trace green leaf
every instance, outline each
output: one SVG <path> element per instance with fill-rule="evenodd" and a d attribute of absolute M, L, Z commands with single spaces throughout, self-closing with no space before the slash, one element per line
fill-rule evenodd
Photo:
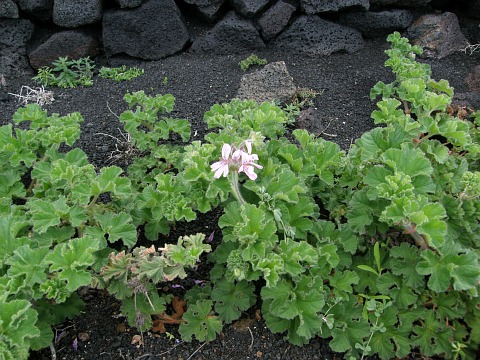
<path fill-rule="evenodd" d="M 291 320 L 288 324 L 288 336 L 289 340 L 295 343 L 304 343 L 317 334 L 321 326 L 323 321 L 320 314 L 325 304 L 325 299 L 320 278 L 315 278 L 302 275 L 295 285 L 281 278 L 275 287 L 264 287 L 260 293 L 264 302 L 262 309 L 268 328 L 273 327 L 273 331 L 278 331 L 278 320 L 282 325 L 287 323 L 278 319 Z"/>
<path fill-rule="evenodd" d="M 333 276 L 329 276 L 329 285 L 338 300 L 343 298 L 347 300 L 349 298 L 347 294 L 353 293 L 352 285 L 358 284 L 359 280 L 359 275 L 355 272 L 348 270 L 343 271 L 336 271 Z"/>
<path fill-rule="evenodd" d="M 447 327 L 444 322 L 436 320 L 433 311 L 429 311 L 421 325 L 414 326 L 413 331 L 414 334 L 413 339 L 413 344 L 419 346 L 421 353 L 427 356 L 432 356 L 438 354 L 445 354 L 450 358 L 452 348 L 450 340 L 453 334 L 452 328 Z"/>
<path fill-rule="evenodd" d="M 26 237 L 18 238 L 19 234 L 22 229 L 28 225 L 28 223 L 24 217 L 16 216 L 11 214 L 5 215 L 0 216 L 0 267 L 3 266 L 4 261 L 18 248 L 24 245 L 29 241 Z"/>
<path fill-rule="evenodd" d="M 397 310 L 393 305 L 389 307 L 385 308 L 378 319 L 379 322 L 382 326 L 381 330 L 370 329 L 373 332 L 370 344 L 373 353 L 377 353 L 381 359 L 391 359 L 395 357 L 402 358 L 411 353 L 411 345 L 409 340 L 409 336 L 411 332 L 411 327 L 404 324 L 398 323 Z"/>
<path fill-rule="evenodd" d="M 183 316 L 183 320 L 187 322 L 180 324 L 179 329 L 182 339 L 188 342 L 192 340 L 193 336 L 199 341 L 213 341 L 223 328 L 220 320 L 216 316 L 212 315 L 213 302 L 210 300 L 198 300 L 193 304 L 189 304 L 187 310 Z"/>
<path fill-rule="evenodd" d="M 336 352 L 342 352 L 353 351 L 354 354 L 355 344 L 359 343 L 360 344 L 364 343 L 364 339 L 368 337 L 370 333 L 370 328 L 367 321 L 361 316 L 362 309 L 355 296 L 351 295 L 348 302 L 341 302 L 332 308 L 331 312 L 334 316 L 334 327 L 331 332 L 333 339 L 328 343 L 331 349 Z"/>
<path fill-rule="evenodd" d="M 433 170 L 431 166 L 430 161 L 426 159 L 422 151 L 417 149 L 411 149 L 408 145 L 404 144 L 401 149 L 390 149 L 385 152 L 382 157 L 383 161 L 395 171 L 404 173 L 412 178 L 419 175 L 430 175 Z"/>
<path fill-rule="evenodd" d="M 169 222 L 165 219 L 161 219 L 155 221 L 153 220 L 146 223 L 145 228 L 145 236 L 146 236 L 148 240 L 154 241 L 158 239 L 160 233 L 165 235 L 169 234 L 170 230 Z"/>
<path fill-rule="evenodd" d="M 137 238 L 137 233 L 135 225 L 133 225 L 131 216 L 123 212 L 117 214 L 110 212 L 106 212 L 103 214 L 99 213 L 95 215 L 95 218 L 99 223 L 102 229 L 108 236 L 108 241 L 111 243 L 121 239 L 126 246 L 131 247 L 136 244 Z"/>
<path fill-rule="evenodd" d="M 37 312 L 31 308 L 31 304 L 26 300 L 14 300 L 6 302 L 0 301 L 0 349 L 5 359 L 20 360 L 28 359 L 30 344 L 31 340 L 40 335 L 40 331 L 35 325 L 37 318 Z"/>
<path fill-rule="evenodd" d="M 81 237 L 83 238 L 74 239 L 56 246 L 54 250 L 45 257 L 45 261 L 50 264 L 50 271 L 53 272 L 58 271 L 60 279 L 67 281 L 68 284 L 67 289 L 71 292 L 75 291 L 81 286 L 88 285 L 91 280 L 91 274 L 84 270 L 93 264 L 95 260 L 93 253 L 99 249 L 99 242 L 93 238 L 88 236 Z"/>
<path fill-rule="evenodd" d="M 299 198 L 299 194 L 302 194 L 306 192 L 304 185 L 300 181 L 300 180 L 291 170 L 286 168 L 282 168 L 275 176 L 271 178 L 263 177 L 262 182 L 262 186 L 265 182 L 266 186 L 266 192 L 271 195 L 275 199 L 279 199 L 287 202 L 294 203 L 298 202 Z"/>
<path fill-rule="evenodd" d="M 418 263 L 416 267 L 417 272 L 422 275 L 430 275 L 430 277 L 427 284 L 429 288 L 439 293 L 447 290 L 451 282 L 450 276 L 450 272 L 448 266 L 442 258 L 436 255 L 432 250 L 426 250 L 421 252 L 421 257 L 424 259 Z"/>
<path fill-rule="evenodd" d="M 38 199 L 29 201 L 30 211 L 32 215 L 32 219 L 34 228 L 38 233 L 44 233 L 48 228 L 59 225 L 61 220 L 61 216 L 60 215 L 55 207 L 54 203 Z"/>
<path fill-rule="evenodd" d="M 393 258 L 392 263 L 392 273 L 396 275 L 402 275 L 406 285 L 414 289 L 421 289 L 424 287 L 425 283 L 424 277 L 417 272 L 416 267 L 421 258 L 418 248 L 407 243 L 403 242 L 400 246 L 391 247 L 390 256 Z"/>
<path fill-rule="evenodd" d="M 11 279 L 18 277 L 22 282 L 22 287 L 27 291 L 36 284 L 42 284 L 47 278 L 46 270 L 47 264 L 43 261 L 49 252 L 49 247 L 32 248 L 28 245 L 23 245 L 15 250 L 12 256 L 7 259 L 5 263 L 11 266 L 10 267 L 7 272 Z"/>
<path fill-rule="evenodd" d="M 281 251 L 280 255 L 283 260 L 283 272 L 293 277 L 297 276 L 306 271 L 307 267 L 318 265 L 318 254 L 315 248 L 306 242 L 304 241 L 298 242 L 288 241 L 281 241 L 278 247 Z"/>
<path fill-rule="evenodd" d="M 153 286 L 147 286 L 145 293 L 139 292 L 134 295 L 127 298 L 122 301 L 121 310 L 122 314 L 126 315 L 129 324 L 135 327 L 142 332 L 149 330 L 152 326 L 152 320 L 151 315 L 158 314 L 167 311 L 166 302 L 171 300 L 171 296 L 160 296 Z"/>
<path fill-rule="evenodd" d="M 451 272 L 451 276 L 453 280 L 453 288 L 458 291 L 461 291 L 473 289 L 479 284 L 480 280 L 480 264 L 478 256 L 474 251 L 470 251 L 465 254 L 460 255 L 454 259 L 453 264 L 450 264 Z"/>
<path fill-rule="evenodd" d="M 241 316 L 242 311 L 248 310 L 252 306 L 253 306 L 256 300 L 254 293 L 254 286 L 248 282 L 244 281 L 233 283 L 223 279 L 215 284 L 210 298 L 215 302 L 215 310 L 219 315 L 220 319 L 224 322 L 228 324 L 237 319 Z"/>

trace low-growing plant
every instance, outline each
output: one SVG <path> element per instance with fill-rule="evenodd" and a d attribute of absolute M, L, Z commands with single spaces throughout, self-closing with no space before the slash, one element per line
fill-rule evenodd
<path fill-rule="evenodd" d="M 60 57 L 52 63 L 53 67 L 42 67 L 38 70 L 38 74 L 32 79 L 41 85 L 46 87 L 53 86 L 64 88 L 73 88 L 79 85 L 90 86 L 94 83 L 92 79 L 95 65 L 93 61 L 88 57 L 80 58 L 76 60 L 65 57 Z"/>
<path fill-rule="evenodd" d="M 256 54 L 252 54 L 238 63 L 241 69 L 245 72 L 247 70 L 252 66 L 257 65 L 261 66 L 267 64 L 267 60 L 262 58 L 259 58 Z"/>
<path fill-rule="evenodd" d="M 122 300 L 121 312 L 127 317 L 129 323 L 133 325 L 142 332 L 152 328 L 152 320 L 151 315 L 159 314 L 166 311 L 166 306 L 173 298 L 172 294 L 158 295 L 157 284 L 164 282 L 170 282 L 177 278 L 184 279 L 187 275 L 185 268 L 195 268 L 202 253 L 211 251 L 210 245 L 202 242 L 205 237 L 204 233 L 179 238 L 177 244 L 167 244 L 162 248 L 155 249 L 153 245 L 149 248 L 137 247 L 130 254 L 123 251 L 119 253 L 111 252 L 107 264 L 101 270 L 98 278 L 100 286 L 106 289 L 117 298 Z"/>
<path fill-rule="evenodd" d="M 76 292 L 79 287 L 96 284 L 104 286 L 123 300 L 125 313 L 134 325 L 143 330 L 140 320 L 148 324 L 148 307 L 144 306 L 146 294 L 157 312 L 162 310 L 161 305 L 169 298 L 156 295 L 152 280 L 157 281 L 162 273 L 162 281 L 184 276 L 183 268 L 194 265 L 203 251 L 208 251 L 209 245 L 200 245 L 204 235 L 186 236 L 180 239 L 177 245 L 165 244 L 164 254 L 141 254 L 141 249 L 136 249 L 131 256 L 129 251 L 137 242 L 137 222 L 129 206 L 135 193 L 130 179 L 121 175 L 123 171 L 117 166 L 105 167 L 98 171 L 88 161 L 86 154 L 77 147 L 61 153 L 60 146 L 72 146 L 80 135 L 81 114 L 75 113 L 60 117 L 55 114 L 49 116 L 36 104 L 30 104 L 14 113 L 13 124 L 0 127 L 0 200 L 0 300 L 4 325 L 0 328 L 0 348 L 13 359 L 27 359 L 29 349 L 41 349 L 52 344 L 54 336 L 51 326 L 79 314 L 84 304 Z M 127 252 L 109 256 L 113 249 L 109 246 L 126 248 Z M 119 262 L 128 266 L 121 275 L 114 272 L 119 271 Z M 130 288 L 132 297 L 128 299 L 125 287 Z M 28 128 L 16 127 L 28 122 Z M 126 283 L 121 287 L 120 275 Z M 146 270 L 150 265 L 157 269 Z M 144 280 L 147 273 L 150 280 Z M 110 200 L 99 200 L 106 197 Z"/>
<path fill-rule="evenodd" d="M 79 286 L 92 284 L 106 288 L 123 302 L 122 308 L 131 325 L 145 331 L 155 321 L 166 321 L 165 306 L 172 296 L 157 292 L 157 284 L 186 276 L 185 268 L 196 266 L 201 254 L 210 251 L 201 234 L 180 237 L 177 244 L 135 248 L 138 228 L 151 240 L 156 240 L 177 222 L 195 220 L 198 212 L 220 209 L 221 241 L 207 257 L 211 263 L 210 282 L 190 288 L 185 295 L 186 309 L 176 313 L 175 321 L 184 340 L 210 341 L 221 331 L 222 323 L 232 323 L 260 299 L 262 317 L 270 331 L 283 334 L 294 345 L 304 345 L 317 335 L 327 340 L 331 349 L 352 360 L 376 354 L 380 359 L 403 358 L 412 353 L 427 357 L 474 359 L 480 343 L 480 262 L 480 200 L 479 139 L 480 112 L 464 112 L 460 118 L 450 107 L 454 91 L 445 80 L 434 81 L 429 66 L 414 59 L 422 51 L 395 32 L 387 38 L 392 44 L 386 64 L 396 77 L 389 85 L 379 81 L 370 92 L 372 99 L 382 97 L 371 117 L 380 126 L 362 135 L 346 154 L 335 144 L 296 128 L 287 138 L 288 116 L 276 104 L 237 100 L 212 106 L 203 117 L 210 131 L 203 141 L 189 142 L 191 128 L 187 120 L 166 117 L 173 110 L 174 98 L 170 95 L 147 96 L 143 91 L 124 95 L 129 108 L 119 117 L 138 155 L 125 171 L 113 165 L 96 171 L 79 148 L 59 153 L 60 144 L 71 146 L 78 137 L 81 115 L 48 116 L 34 103 L 16 112 L 14 123 L 31 122 L 28 131 L 9 125 L 0 128 L 0 232 L 0 288 L 3 326 L 0 330 L 0 348 L 9 349 L 16 358 L 25 358 L 29 348 L 37 349 L 48 345 L 53 337 L 50 326 L 79 311 L 81 303 L 75 292 Z"/>
<path fill-rule="evenodd" d="M 143 69 L 136 67 L 132 67 L 128 68 L 124 65 L 112 68 L 106 67 L 102 67 L 99 71 L 99 76 L 103 78 L 112 79 L 119 82 L 124 81 L 131 80 L 145 73 Z"/>
<path fill-rule="evenodd" d="M 317 91 L 312 89 L 304 88 L 298 88 L 294 96 L 290 100 L 283 108 L 286 115 L 288 124 L 294 124 L 300 115 L 302 110 L 314 106 L 314 98 L 323 93 L 323 91 Z"/>

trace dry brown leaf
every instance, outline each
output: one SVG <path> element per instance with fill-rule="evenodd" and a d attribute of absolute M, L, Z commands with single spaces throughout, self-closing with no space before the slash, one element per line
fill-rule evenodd
<path fill-rule="evenodd" d="M 131 344 L 133 345 L 135 344 L 142 345 L 142 339 L 141 335 L 135 335 L 132 337 Z"/>

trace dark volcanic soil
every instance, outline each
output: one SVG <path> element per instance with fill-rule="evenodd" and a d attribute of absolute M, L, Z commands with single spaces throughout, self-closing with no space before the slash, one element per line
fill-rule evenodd
<path fill-rule="evenodd" d="M 119 83 L 95 77 L 93 86 L 73 89 L 53 89 L 55 101 L 45 107 L 49 112 L 64 115 L 71 112 L 80 112 L 84 118 L 81 138 L 77 145 L 89 154 L 90 160 L 97 166 L 103 166 L 115 148 L 115 140 L 101 133 L 119 137 L 121 126 L 117 118 L 128 107 L 123 100 L 125 93 L 143 90 L 149 95 L 171 93 L 177 98 L 173 117 L 188 118 L 192 124 L 193 140 L 202 138 L 207 130 L 202 116 L 213 104 L 228 101 L 234 97 L 243 73 L 237 63 L 249 55 L 203 56 L 186 53 L 159 61 L 134 64 L 145 69 L 145 75 L 131 81 Z M 226 327 L 218 339 L 210 343 L 183 343 L 174 327 L 169 328 L 173 338 L 146 333 L 144 346 L 131 345 L 131 339 L 139 332 L 129 327 L 119 313 L 119 303 L 103 292 L 88 290 L 82 293 L 86 301 L 85 312 L 75 319 L 59 327 L 56 334 L 65 333 L 55 345 L 58 359 L 238 359 L 340 359 L 343 355 L 330 353 L 327 343 L 319 339 L 312 340 L 308 346 L 296 347 L 283 340 L 281 335 L 272 335 L 261 321 L 255 320 L 255 308 L 245 315 L 244 319 Z M 394 76 L 383 65 L 386 58 L 384 51 L 389 45 L 382 39 L 367 41 L 364 48 L 355 54 L 337 54 L 327 57 L 308 57 L 290 53 L 255 52 L 270 62 L 283 60 L 298 87 L 314 89 L 324 93 L 315 98 L 315 105 L 310 119 L 301 126 L 316 134 L 337 143 L 346 150 L 355 139 L 374 126 L 370 115 L 376 104 L 368 98 L 370 89 L 377 81 L 391 82 Z M 472 106 L 480 109 L 480 93 L 468 93 L 464 80 L 474 66 L 480 64 L 480 52 L 469 55 L 459 52 L 439 61 L 427 61 L 432 65 L 434 79 L 447 79 L 454 88 L 459 99 L 469 101 Z M 178 225 L 172 237 L 198 232 L 211 233 L 216 223 L 215 215 L 209 214 L 215 218 L 203 218 L 196 222 Z M 0 124 L 8 124 L 18 106 L 17 100 L 11 96 L 0 103 Z M 6 79 L 6 92 L 19 93 L 22 85 L 36 86 L 29 76 L 15 79 Z M 31 359 L 52 359 L 51 352 L 47 349 L 39 353 L 32 354 Z M 78 349 L 74 350 L 73 341 L 78 339 Z M 161 81 L 168 77 L 166 85 Z"/>

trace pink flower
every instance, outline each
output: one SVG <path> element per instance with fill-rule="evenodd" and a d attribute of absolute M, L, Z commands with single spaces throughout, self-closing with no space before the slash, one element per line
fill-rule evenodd
<path fill-rule="evenodd" d="M 260 169 L 264 168 L 262 166 L 255 163 L 254 162 L 254 161 L 258 161 L 259 159 L 257 154 L 251 154 L 252 149 L 251 144 L 251 142 L 247 141 L 246 140 L 245 144 L 247 148 L 247 152 L 241 151 L 241 165 L 238 170 L 239 173 L 243 171 L 251 180 L 255 180 L 257 178 L 257 174 L 254 171 L 254 167 Z"/>
<path fill-rule="evenodd" d="M 259 160 L 259 159 L 257 154 L 252 154 L 252 145 L 250 141 L 245 141 L 245 146 L 248 152 L 245 152 L 242 148 L 233 150 L 229 144 L 224 144 L 222 148 L 222 156 L 221 160 L 211 165 L 211 170 L 215 172 L 214 177 L 217 178 L 228 175 L 229 170 L 236 171 L 239 173 L 244 172 L 251 180 L 255 180 L 258 175 L 254 172 L 254 168 L 260 169 L 264 168 L 254 162 Z"/>
<path fill-rule="evenodd" d="M 230 161 L 231 147 L 230 145 L 225 143 L 222 148 L 222 159 L 219 161 L 211 165 L 211 170 L 215 172 L 214 177 L 218 179 L 222 176 L 226 177 L 228 174 Z"/>

